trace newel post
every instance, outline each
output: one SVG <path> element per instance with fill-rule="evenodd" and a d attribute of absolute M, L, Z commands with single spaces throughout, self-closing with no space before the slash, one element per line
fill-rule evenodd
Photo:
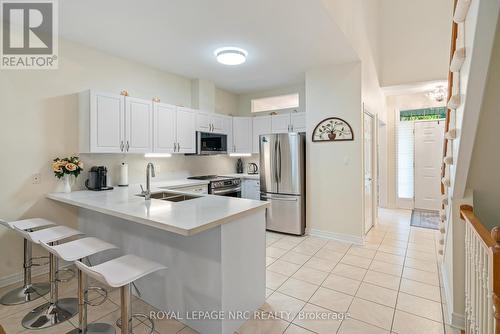
<path fill-rule="evenodd" d="M 500 226 L 497 226 L 491 230 L 491 235 L 496 244 L 491 247 L 492 251 L 493 259 L 493 277 L 492 284 L 493 282 L 492 297 L 494 314 L 495 322 L 495 334 L 500 334 Z"/>

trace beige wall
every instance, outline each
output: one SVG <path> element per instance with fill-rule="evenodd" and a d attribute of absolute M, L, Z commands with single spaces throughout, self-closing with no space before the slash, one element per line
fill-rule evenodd
<path fill-rule="evenodd" d="M 77 153 L 77 112 L 78 104 L 77 93 L 90 88 L 119 93 L 121 89 L 127 89 L 132 96 L 146 98 L 159 97 L 163 102 L 186 106 L 191 105 L 191 83 L 189 79 L 167 73 L 66 41 L 61 41 L 59 69 L 43 71 L 0 71 L 0 137 L 2 162 L 0 166 L 0 218 L 10 220 L 37 216 L 49 218 L 59 223 L 74 226 L 76 222 L 76 211 L 67 206 L 54 203 L 44 198 L 44 194 L 57 190 L 58 183 L 48 167 L 52 158 Z M 168 178 L 181 170 L 195 174 L 230 171 L 234 170 L 234 159 L 226 157 L 189 157 L 180 156 L 156 161 L 160 168 L 160 178 Z M 0 254 L 12 254 L 0 257 L 0 278 L 20 272 L 22 260 L 22 240 L 3 228 L 0 231 Z M 87 167 L 96 164 L 105 164 L 109 166 L 112 177 L 116 180 L 118 164 L 123 160 L 130 163 L 130 182 L 143 182 L 146 160 L 140 156 L 102 155 L 81 155 Z M 235 108 L 235 96 L 219 90 L 216 98 L 217 110 L 226 113 Z M 41 184 L 32 185 L 32 177 L 36 172 L 42 175 Z M 81 175 L 79 182 L 83 181 L 86 175 Z"/>
<path fill-rule="evenodd" d="M 478 125 L 478 131 L 475 139 L 472 159 L 467 181 L 467 188 L 474 190 L 474 211 L 484 225 L 491 229 L 500 224 L 500 212 L 498 208 L 500 196 L 500 175 L 499 171 L 500 161 L 500 156 L 498 153 L 499 140 L 497 135 L 500 122 L 500 97 L 499 93 L 500 87 L 500 25 L 497 25 L 494 48 L 491 57 L 489 68 L 489 73 Z"/>
<path fill-rule="evenodd" d="M 415 109 L 433 107 L 441 107 L 445 105 L 444 102 L 438 102 L 429 98 L 425 93 L 418 93 L 406 94 L 402 93 L 399 95 L 395 95 L 387 96 L 386 100 L 387 106 L 387 160 L 387 206 L 390 208 L 397 208 L 397 155 L 396 128 L 398 124 L 396 113 L 401 110 Z"/>
<path fill-rule="evenodd" d="M 379 60 L 379 42 L 378 37 L 379 33 L 380 15 L 379 10 L 380 4 L 380 0 L 373 0 L 369 1 L 361 0 L 323 0 L 325 7 L 348 39 L 357 53 L 361 61 L 362 85 L 362 100 L 367 111 L 378 116 L 379 119 L 386 120 L 385 110 L 385 100 L 379 82 L 378 66 Z"/>
<path fill-rule="evenodd" d="M 361 238 L 363 234 L 363 223 L 362 149 L 361 100 L 361 66 L 359 62 L 324 67 L 311 70 L 306 73 L 306 118 L 308 138 L 307 147 L 307 221 L 312 232 L 323 233 L 328 236 L 336 237 Z M 349 122 L 354 132 L 355 140 L 346 142 L 311 143 L 311 134 L 318 122 L 330 116 L 337 116 Z"/>
<path fill-rule="evenodd" d="M 412 1 L 390 0 L 380 0 L 380 7 L 380 81 L 382 86 L 388 86 L 436 80 L 446 78 L 448 66 L 451 35 L 452 0 L 424 0 Z"/>

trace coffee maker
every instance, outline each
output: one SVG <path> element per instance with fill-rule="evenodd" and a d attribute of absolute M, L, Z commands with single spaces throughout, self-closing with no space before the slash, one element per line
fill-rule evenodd
<path fill-rule="evenodd" d="M 85 185 L 87 189 L 96 191 L 109 190 L 113 189 L 113 187 L 107 187 L 107 168 L 104 166 L 95 166 L 90 168 L 89 174 L 89 178 L 85 181 Z"/>

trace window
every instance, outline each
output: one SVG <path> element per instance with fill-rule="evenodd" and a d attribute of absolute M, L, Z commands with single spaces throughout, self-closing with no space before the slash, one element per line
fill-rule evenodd
<path fill-rule="evenodd" d="M 400 121 L 398 129 L 397 142 L 398 154 L 397 158 L 398 168 L 398 198 L 403 199 L 413 199 L 414 195 L 414 122 L 410 121 Z"/>
<path fill-rule="evenodd" d="M 435 120 L 442 119 L 446 118 L 446 107 L 439 107 L 435 108 L 426 108 L 422 109 L 404 110 L 400 111 L 400 121 L 405 121 L 428 120 Z"/>
<path fill-rule="evenodd" d="M 277 96 L 269 97 L 254 99 L 251 100 L 251 112 L 254 113 L 261 112 L 278 110 L 294 108 L 299 108 L 299 93 L 294 93 L 296 94 L 292 94 Z"/>

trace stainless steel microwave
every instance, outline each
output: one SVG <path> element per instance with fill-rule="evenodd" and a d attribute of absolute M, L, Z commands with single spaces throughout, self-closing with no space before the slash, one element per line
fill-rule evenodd
<path fill-rule="evenodd" d="M 201 132 L 197 131 L 196 134 L 197 143 L 196 146 L 196 151 L 198 155 L 206 155 L 227 154 L 227 135 L 223 134 L 209 133 L 205 132 Z"/>

